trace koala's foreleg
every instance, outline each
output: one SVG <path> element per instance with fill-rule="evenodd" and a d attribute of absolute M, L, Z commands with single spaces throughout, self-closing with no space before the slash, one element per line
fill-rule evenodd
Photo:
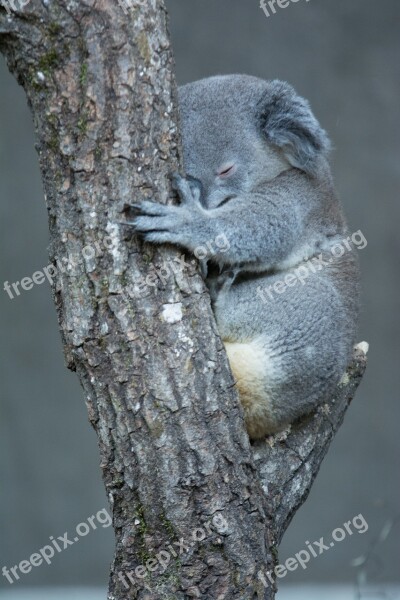
<path fill-rule="evenodd" d="M 221 206 L 213 209 L 206 209 L 201 202 L 201 189 L 196 186 L 192 180 L 177 176 L 174 181 L 181 200 L 180 206 L 164 205 L 146 200 L 131 205 L 131 210 L 137 215 L 132 219 L 125 222 L 130 225 L 149 243 L 168 243 L 180 246 L 195 254 L 200 247 L 210 249 L 207 258 L 223 265 L 233 265 L 244 264 L 258 266 L 267 263 L 271 265 L 285 258 L 293 247 L 294 241 L 298 238 L 299 222 L 297 211 L 285 211 L 271 189 L 271 205 L 268 209 L 268 217 L 265 216 L 267 201 L 264 194 L 253 193 L 246 197 L 234 196 Z M 219 246 L 215 241 L 224 235 L 224 243 Z M 261 222 L 264 227 L 258 227 Z"/>

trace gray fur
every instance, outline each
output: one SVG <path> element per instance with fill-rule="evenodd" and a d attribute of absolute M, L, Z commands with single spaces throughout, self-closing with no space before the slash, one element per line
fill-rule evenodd
<path fill-rule="evenodd" d="M 174 178 L 181 201 L 179 206 L 163 205 L 147 201 L 134 205 L 137 215 L 132 223 L 148 242 L 175 244 L 193 252 L 224 234 L 230 246 L 219 249 L 213 243 L 207 259 L 208 282 L 220 335 L 225 342 L 248 342 L 254 339 L 261 340 L 268 352 L 269 363 L 277 366 L 269 380 L 261 382 L 272 402 L 277 429 L 308 412 L 333 392 L 348 363 L 354 342 L 358 308 L 358 269 L 354 251 L 347 250 L 341 258 L 332 260 L 331 247 L 347 237 L 348 233 L 340 205 L 334 190 L 328 160 L 329 140 L 313 115 L 307 102 L 296 94 L 292 87 L 282 81 L 265 81 L 242 74 L 208 78 L 183 86 L 179 92 L 180 112 L 185 171 L 194 179 Z M 299 282 L 271 299 L 264 290 L 297 270 L 307 260 L 320 255 L 328 264 L 312 273 L 303 285 Z M 221 166 L 236 164 L 236 172 L 226 178 L 216 175 Z"/>

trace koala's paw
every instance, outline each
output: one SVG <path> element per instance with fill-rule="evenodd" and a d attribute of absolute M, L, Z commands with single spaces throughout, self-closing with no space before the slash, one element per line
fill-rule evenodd
<path fill-rule="evenodd" d="M 192 217 L 189 210 L 182 206 L 177 206 L 165 205 L 146 200 L 141 202 L 129 205 L 129 212 L 134 215 L 133 218 L 127 219 L 124 224 L 131 226 L 145 241 L 155 243 L 164 243 L 183 244 L 183 237 L 184 231 Z"/>
<path fill-rule="evenodd" d="M 203 191 L 201 182 L 193 177 L 183 177 L 178 173 L 173 173 L 171 177 L 172 187 L 178 194 L 182 205 L 190 205 L 197 208 L 203 205 L 201 201 Z"/>
<path fill-rule="evenodd" d="M 130 226 L 148 242 L 155 243 L 169 243 L 179 245 L 190 249 L 193 236 L 196 229 L 195 225 L 204 212 L 201 202 L 202 188 L 201 183 L 195 179 L 190 177 L 186 178 L 176 173 L 171 176 L 173 189 L 178 193 L 181 202 L 178 206 L 161 204 L 146 200 L 125 206 L 133 218 L 128 218 L 124 223 Z"/>

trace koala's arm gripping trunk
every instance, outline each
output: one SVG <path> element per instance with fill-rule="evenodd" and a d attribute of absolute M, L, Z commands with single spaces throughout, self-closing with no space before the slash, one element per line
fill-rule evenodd
<path fill-rule="evenodd" d="M 212 258 L 221 264 L 240 265 L 247 263 L 268 268 L 275 266 L 288 257 L 294 246 L 303 236 L 303 221 L 299 215 L 298 207 L 300 203 L 299 198 L 288 192 L 281 179 L 272 181 L 264 190 L 233 196 L 222 205 L 211 209 L 200 202 L 197 190 L 192 189 L 183 178 L 179 178 L 181 203 L 179 206 L 165 205 L 146 200 L 130 205 L 136 214 L 135 218 L 126 221 L 147 241 L 154 243 L 169 243 L 183 247 L 192 252 L 197 258 Z"/>

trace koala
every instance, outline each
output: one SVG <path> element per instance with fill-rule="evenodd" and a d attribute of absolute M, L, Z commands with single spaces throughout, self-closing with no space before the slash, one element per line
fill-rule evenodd
<path fill-rule="evenodd" d="M 210 291 L 216 323 L 224 345 L 243 408 L 246 427 L 251 440 L 277 432 L 313 410 L 333 394 L 349 362 L 355 339 L 359 299 L 359 269 L 340 204 L 335 192 L 329 164 L 330 141 L 305 100 L 288 84 L 279 80 L 265 81 L 245 74 L 209 77 L 183 86 L 178 91 L 185 177 L 175 175 L 174 184 L 180 198 L 180 205 L 164 205 L 147 200 L 132 205 L 135 215 L 130 223 L 146 242 L 173 244 L 193 253 L 222 234 L 227 242 L 222 249 L 211 243 L 209 253 L 202 261 L 203 274 Z"/>

